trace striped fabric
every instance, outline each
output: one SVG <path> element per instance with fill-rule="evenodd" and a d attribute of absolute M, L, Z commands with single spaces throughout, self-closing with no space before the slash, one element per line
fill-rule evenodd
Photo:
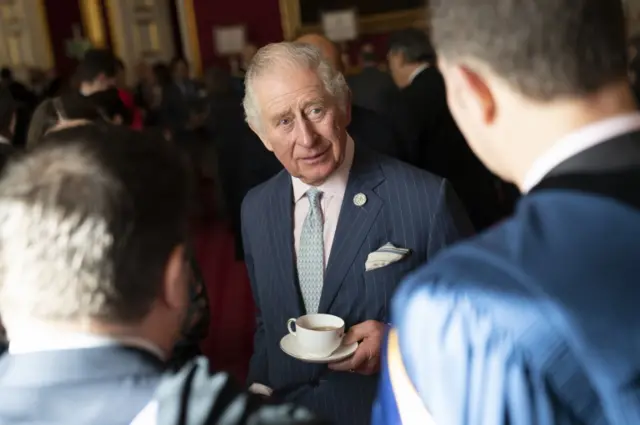
<path fill-rule="evenodd" d="M 344 319 L 347 328 L 370 319 L 388 324 L 390 299 L 402 277 L 431 258 L 444 247 L 472 232 L 466 213 L 448 183 L 437 177 L 393 159 L 368 151 L 355 140 L 355 154 L 326 271 L 318 312 L 334 314 Z M 303 363 L 284 354 L 279 347 L 279 341 L 287 332 L 286 319 L 303 315 L 305 310 L 297 277 L 293 244 L 293 199 L 290 175 L 283 172 L 249 192 L 243 204 L 242 222 L 245 259 L 258 312 L 253 355 L 251 362 L 248 383 L 260 383 L 273 388 L 276 395 L 302 404 L 337 425 L 369 425 L 378 377 L 346 373 L 330 373 L 326 366 Z M 401 260 L 375 270 L 365 271 L 367 256 L 387 243 L 410 250 L 409 254 Z M 352 201 L 357 194 L 365 194 L 367 202 L 359 207 Z"/>

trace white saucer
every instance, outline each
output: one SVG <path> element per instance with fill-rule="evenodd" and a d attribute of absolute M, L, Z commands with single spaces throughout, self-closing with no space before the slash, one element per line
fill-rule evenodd
<path fill-rule="evenodd" d="M 351 356 L 356 350 L 358 346 L 357 342 L 347 345 L 342 345 L 335 350 L 332 354 L 326 357 L 317 357 L 304 352 L 304 349 L 299 346 L 295 336 L 291 334 L 288 334 L 282 338 L 280 342 L 280 346 L 281 350 L 292 357 L 305 362 L 319 364 L 334 363 L 345 359 Z"/>

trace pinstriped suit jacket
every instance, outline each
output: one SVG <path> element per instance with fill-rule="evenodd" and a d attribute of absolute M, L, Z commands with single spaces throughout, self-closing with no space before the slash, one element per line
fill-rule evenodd
<path fill-rule="evenodd" d="M 396 287 L 404 275 L 431 258 L 442 248 L 472 232 L 467 216 L 449 184 L 443 179 L 393 159 L 367 150 L 356 142 L 355 154 L 326 271 L 319 313 L 328 313 L 344 318 L 347 328 L 367 320 L 389 321 L 389 303 Z M 293 206 L 291 176 L 284 171 L 252 190 L 245 198 L 242 210 L 242 223 L 245 258 L 258 311 L 254 348 L 248 381 L 269 386 L 289 400 L 306 406 L 336 424 L 368 424 L 376 390 L 377 376 L 366 377 L 356 374 L 331 372 L 324 366 L 306 364 L 289 357 L 280 350 L 279 341 L 287 333 L 286 324 L 287 319 L 305 314 L 296 272 L 293 237 Z M 381 269 L 365 272 L 366 256 L 388 242 L 412 250 L 409 257 Z M 353 196 L 364 192 L 368 201 L 360 207 L 353 204 Z"/>

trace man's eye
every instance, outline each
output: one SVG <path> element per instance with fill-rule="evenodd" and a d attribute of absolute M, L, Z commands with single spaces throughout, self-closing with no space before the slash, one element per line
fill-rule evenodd
<path fill-rule="evenodd" d="M 323 111 L 323 109 L 321 108 L 315 108 L 311 110 L 311 114 L 313 115 L 317 115 L 322 113 Z"/>
<path fill-rule="evenodd" d="M 291 121 L 290 119 L 281 119 L 278 124 L 282 126 L 290 125 Z"/>

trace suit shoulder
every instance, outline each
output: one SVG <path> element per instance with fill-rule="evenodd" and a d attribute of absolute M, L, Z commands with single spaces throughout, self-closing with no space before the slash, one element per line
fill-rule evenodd
<path fill-rule="evenodd" d="M 278 190 L 280 181 L 288 177 L 286 170 L 282 170 L 272 177 L 249 190 L 243 199 L 242 206 L 243 210 L 246 208 L 251 209 L 254 205 L 262 203 L 265 199 Z"/>
<path fill-rule="evenodd" d="M 404 184 L 409 181 L 414 182 L 414 187 L 409 188 L 423 193 L 425 185 L 429 188 L 440 188 L 446 180 L 442 177 L 399 160 L 382 154 L 374 153 L 386 179 L 393 184 Z"/>

